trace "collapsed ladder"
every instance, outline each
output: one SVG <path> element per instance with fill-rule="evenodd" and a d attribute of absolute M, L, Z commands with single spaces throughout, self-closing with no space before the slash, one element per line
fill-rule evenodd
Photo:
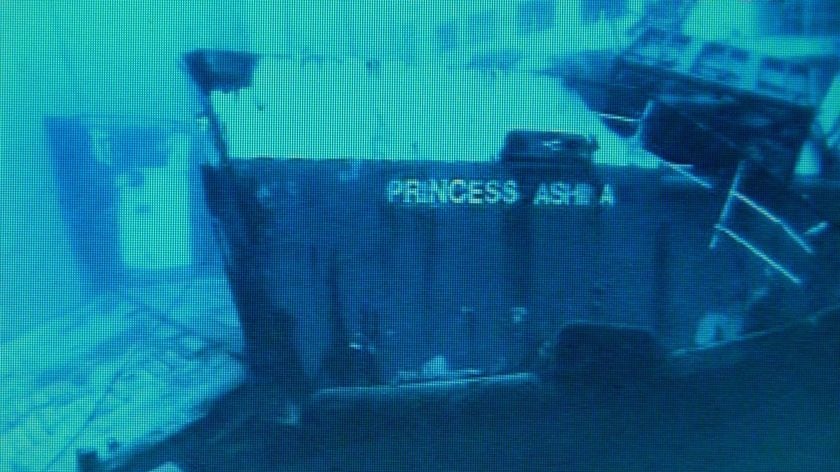
<path fill-rule="evenodd" d="M 624 86 L 615 93 L 614 101 L 619 104 L 631 103 L 633 109 L 599 110 L 604 119 L 619 119 L 626 125 L 637 125 L 630 142 L 649 150 L 662 167 L 721 197 L 723 204 L 712 232 L 709 248 L 715 251 L 725 237 L 797 286 L 803 283 L 815 254 L 815 238 L 830 226 L 790 184 L 801 145 L 812 131 L 812 122 L 829 85 L 824 83 L 824 66 L 817 60 L 773 57 L 731 44 L 691 37 L 668 25 L 654 26 L 641 21 L 631 44 L 616 59 L 613 79 Z M 840 134 L 832 127 L 825 132 L 827 148 L 839 141 L 829 141 Z M 680 2 L 690 7 L 693 2 Z"/>
<path fill-rule="evenodd" d="M 734 174 L 728 182 L 728 187 L 695 172 L 691 164 L 678 164 L 651 152 L 661 166 L 709 192 L 724 191 L 726 195 L 709 243 L 709 249 L 714 250 L 718 248 L 723 237 L 733 242 L 796 285 L 803 284 L 805 267 L 816 251 L 811 240 L 828 229 L 828 222 L 818 217 L 800 196 L 790 190 L 784 182 L 754 159 L 743 157 L 738 161 Z M 653 113 L 658 102 L 650 99 L 638 121 L 636 134 L 629 139 L 641 147 L 646 123 Z"/>
<path fill-rule="evenodd" d="M 794 195 L 758 165 L 748 160 L 741 160 L 729 188 L 709 245 L 710 249 L 715 250 L 724 236 L 743 248 L 794 284 L 799 285 L 803 282 L 802 268 L 808 259 L 814 256 L 816 252 L 810 239 L 828 229 L 828 222 L 817 217 Z"/>

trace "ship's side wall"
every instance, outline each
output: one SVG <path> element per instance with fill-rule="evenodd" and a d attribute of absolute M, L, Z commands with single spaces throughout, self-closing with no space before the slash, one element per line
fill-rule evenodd
<path fill-rule="evenodd" d="M 689 183 L 673 183 L 659 170 L 623 169 L 582 165 L 534 168 L 506 164 L 283 160 L 264 159 L 231 163 L 236 202 L 247 228 L 227 241 L 250 255 L 233 264 L 248 264 L 247 270 L 268 287 L 261 302 L 267 317 L 278 307 L 294 324 L 297 353 L 307 373 L 316 377 L 329 346 L 334 314 L 340 313 L 352 342 L 376 348 L 387 379 L 404 370 L 419 370 L 431 357 L 445 356 L 451 368 L 476 368 L 488 373 L 524 369 L 541 343 L 552 338 L 564 322 L 582 320 L 628 324 L 653 329 L 667 346 L 691 344 L 697 320 L 708 311 L 726 311 L 741 302 L 749 293 L 755 274 L 762 275 L 753 257 L 728 245 L 711 252 L 707 247 L 722 204 L 720 196 Z M 228 212 L 216 216 L 227 231 L 240 224 L 224 221 L 232 215 Z"/>

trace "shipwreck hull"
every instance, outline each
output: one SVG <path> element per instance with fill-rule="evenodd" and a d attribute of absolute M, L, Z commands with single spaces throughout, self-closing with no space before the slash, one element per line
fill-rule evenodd
<path fill-rule="evenodd" d="M 661 27 L 641 26 L 627 47 L 616 53 L 584 53 L 566 60 L 558 70 L 565 84 L 578 91 L 590 108 L 599 112 L 605 124 L 623 136 L 637 135 L 646 149 L 670 162 L 694 165 L 700 172 L 733 172 L 737 161 L 746 158 L 757 160 L 781 180 L 789 180 L 803 144 L 811 133 L 813 120 L 837 70 L 837 59 L 829 52 L 799 57 L 776 57 L 724 42 L 703 40 Z"/>
<path fill-rule="evenodd" d="M 513 376 L 500 380 L 476 380 L 474 385 L 401 392 L 371 389 L 361 392 L 346 389 L 316 393 L 306 425 L 321 452 L 314 461 L 344 470 L 527 470 L 622 471 L 675 470 L 700 471 L 832 470 L 840 466 L 840 408 L 837 404 L 838 384 L 830 379 L 838 367 L 826 365 L 825 354 L 837 353 L 834 341 L 831 349 L 818 349 L 791 357 L 788 343 L 820 345 L 811 335 L 787 333 L 773 346 L 731 346 L 720 350 L 672 357 L 659 372 L 660 377 L 640 382 L 633 371 L 619 378 L 600 372 L 586 372 L 549 385 L 532 376 Z M 686 361 L 693 362 L 700 358 L 720 360 L 730 348 L 748 351 L 739 358 L 681 375 L 669 375 L 668 369 Z"/>
<path fill-rule="evenodd" d="M 426 361 L 443 355 L 452 367 L 496 374 L 528 369 L 537 350 L 566 322 L 579 320 L 632 325 L 653 330 L 665 346 L 676 347 L 692 344 L 696 322 L 706 313 L 743 299 L 766 278 L 765 262 L 731 240 L 709 249 L 726 195 L 708 190 L 666 169 L 649 170 L 606 167 L 574 160 L 548 165 L 510 162 L 476 163 L 334 160 L 325 161 L 258 159 L 203 169 L 209 204 L 215 218 L 252 365 L 259 376 L 299 385 L 348 385 L 351 379 L 330 379 L 330 368 L 348 372 L 350 357 L 333 360 L 342 366 L 324 367 L 336 344 L 351 343 L 377 351 L 379 381 L 390 381 L 403 372 L 420 372 Z M 806 289 L 829 276 L 821 259 L 789 257 L 787 261 L 803 276 L 801 284 L 779 284 L 778 309 L 788 314 L 772 322 L 778 325 L 830 303 L 832 293 Z M 761 241 L 778 254 L 793 253 L 784 237 Z M 755 233 L 766 229 L 745 217 L 738 223 Z"/>
<path fill-rule="evenodd" d="M 100 470 L 135 472 L 172 460 L 187 470 L 278 470 L 413 471 L 417 470 L 642 471 L 657 470 L 706 471 L 831 470 L 840 468 L 840 323 L 836 280 L 840 271 L 836 205 L 828 205 L 837 188 L 787 182 L 786 174 L 740 150 L 724 165 L 709 169 L 666 156 L 648 167 L 598 165 L 593 158 L 595 139 L 556 131 L 516 129 L 509 133 L 497 160 L 431 157 L 434 142 L 412 126 L 391 134 L 400 159 L 293 158 L 278 143 L 250 148 L 236 112 L 254 105 L 251 116 L 270 125 L 255 91 L 274 82 L 253 83 L 254 70 L 276 59 L 230 52 L 195 51 L 185 61 L 198 87 L 219 160 L 201 167 L 205 194 L 243 333 L 248 381 L 218 403 L 211 413 L 166 442 L 104 461 Z M 699 320 L 722 310 L 746 323 L 737 334 L 707 336 L 708 349 L 693 349 Z M 371 89 L 382 77 L 366 63 Z M 370 135 L 374 151 L 384 138 L 377 130 Z M 755 289 L 765 290 L 766 298 L 753 299 Z"/>
<path fill-rule="evenodd" d="M 550 362 L 536 373 L 524 373 L 393 386 L 329 388 L 312 393 L 300 406 L 300 415 L 290 419 L 277 389 L 247 384 L 220 401 L 209 415 L 166 442 L 120 452 L 86 471 L 144 471 L 169 461 L 188 471 L 279 470 L 410 471 L 414 470 L 637 471 L 659 470 L 764 472 L 770 470 L 800 471 L 837 469 L 840 465 L 840 312 L 834 309 L 778 329 L 709 348 L 663 352 L 643 330 L 585 324 L 570 325 L 556 340 Z M 598 335 L 600 343 L 567 343 L 584 332 Z M 644 364 L 625 363 L 627 357 L 647 360 Z"/>

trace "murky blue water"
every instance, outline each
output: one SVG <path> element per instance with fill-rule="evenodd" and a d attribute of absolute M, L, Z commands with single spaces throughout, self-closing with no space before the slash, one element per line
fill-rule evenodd
<path fill-rule="evenodd" d="M 209 0 L 196 2 L 19 1 L 0 6 L 0 381 L 0 471 L 68 470 L 98 461 L 103 470 L 149 470 L 167 463 L 185 470 L 587 470 L 840 470 L 840 322 L 840 229 L 839 80 L 840 6 L 832 0 L 788 1 L 704 0 L 330 1 L 292 2 Z"/>

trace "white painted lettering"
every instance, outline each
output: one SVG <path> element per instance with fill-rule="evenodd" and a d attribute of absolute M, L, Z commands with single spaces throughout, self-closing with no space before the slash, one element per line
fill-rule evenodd
<path fill-rule="evenodd" d="M 509 180 L 504 183 L 503 188 L 503 193 L 502 200 L 507 204 L 511 204 L 516 203 L 519 199 L 520 195 L 517 186 L 517 182 L 514 180 Z"/>
<path fill-rule="evenodd" d="M 400 203 L 408 205 L 468 204 L 475 205 L 504 203 L 508 205 L 516 203 L 521 197 L 517 180 L 502 181 L 493 179 L 487 180 L 454 178 L 456 179 L 393 179 L 388 182 L 386 194 L 389 203 Z M 574 182 L 555 181 L 538 183 L 531 203 L 536 206 L 564 206 L 587 207 L 596 205 L 612 207 L 616 205 L 616 197 L 614 187 L 608 183 L 599 189 L 586 182 Z"/>
<path fill-rule="evenodd" d="M 480 180 L 471 180 L 469 183 L 469 200 L 468 200 L 470 204 L 482 204 L 483 202 L 484 182 Z"/>
<path fill-rule="evenodd" d="M 556 205 L 571 205 L 571 187 L 568 183 L 562 182 L 552 182 L 550 188 L 551 186 L 551 202 Z"/>
<path fill-rule="evenodd" d="M 454 179 L 450 181 L 448 196 L 451 202 L 458 204 L 464 203 L 467 197 L 467 186 L 466 182 L 462 179 Z"/>
<path fill-rule="evenodd" d="M 599 201 L 599 206 L 606 206 L 613 207 L 616 203 L 616 199 L 613 188 L 610 184 L 605 184 L 602 191 Z"/>
<path fill-rule="evenodd" d="M 591 205 L 592 201 L 593 190 L 592 186 L 586 183 L 577 183 L 574 188 L 574 204 L 577 206 L 587 206 Z"/>
<path fill-rule="evenodd" d="M 418 181 L 418 189 L 417 204 L 431 204 L 432 202 L 430 192 L 430 182 L 426 181 Z"/>
<path fill-rule="evenodd" d="M 415 203 L 419 203 L 419 190 L 420 184 L 418 180 L 414 179 L 408 179 L 404 181 L 403 199 L 403 203 L 408 204 Z"/>
<path fill-rule="evenodd" d="M 500 187 L 500 183 L 496 180 L 491 180 L 486 183 L 485 189 L 486 193 L 485 202 L 489 204 L 495 204 L 499 202 L 501 198 Z"/>
<path fill-rule="evenodd" d="M 394 180 L 389 181 L 387 189 L 387 195 L 389 203 L 394 203 L 395 199 L 402 193 L 402 180 L 392 179 Z"/>
<path fill-rule="evenodd" d="M 538 188 L 534 198 L 532 204 L 536 206 L 539 205 L 552 204 L 551 200 L 547 186 L 545 183 L 541 183 Z"/>
<path fill-rule="evenodd" d="M 445 179 L 439 180 L 432 179 L 429 183 L 430 188 L 429 191 L 431 198 L 431 203 L 440 203 L 444 204 L 448 202 L 447 198 L 449 182 Z"/>

